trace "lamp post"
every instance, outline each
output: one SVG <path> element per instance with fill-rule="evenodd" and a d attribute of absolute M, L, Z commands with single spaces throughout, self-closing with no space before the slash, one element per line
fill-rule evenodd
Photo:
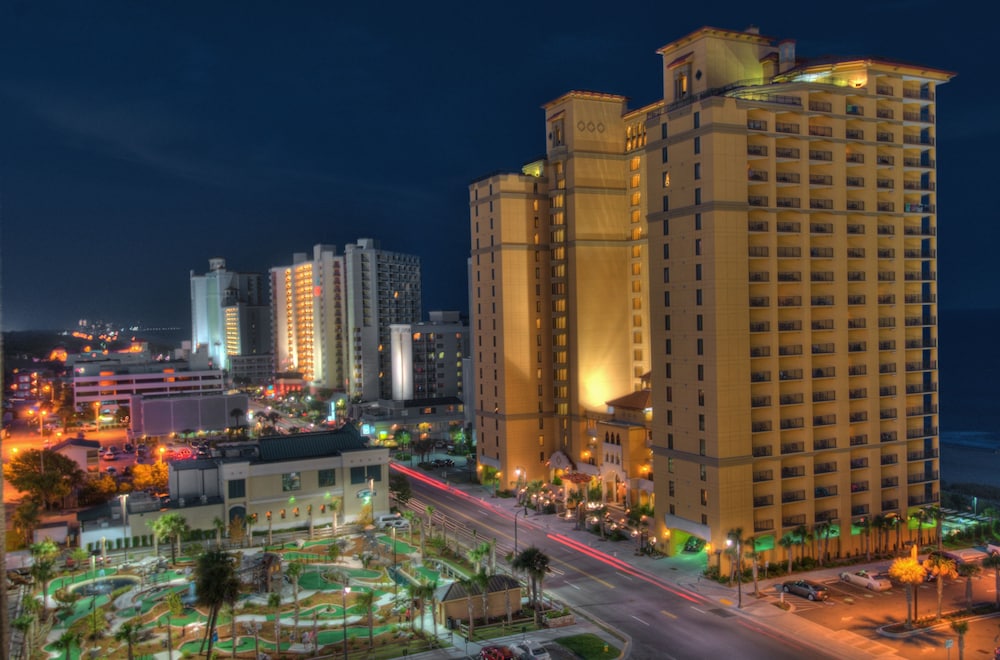
<path fill-rule="evenodd" d="M 122 540 L 125 556 L 125 562 L 128 563 L 128 540 L 129 538 L 127 504 L 128 494 L 121 494 L 119 497 L 122 511 L 123 527 L 123 540 Z"/>
<path fill-rule="evenodd" d="M 392 533 L 393 555 L 393 574 L 392 576 L 394 585 L 394 601 L 398 599 L 398 588 L 397 569 L 396 564 L 397 560 L 396 537 L 397 528 L 393 525 L 391 529 Z"/>
<path fill-rule="evenodd" d="M 735 540 L 735 560 L 737 564 L 737 568 L 736 572 L 738 591 L 738 608 L 742 608 L 742 582 L 741 539 L 737 537 Z M 731 537 L 726 540 L 727 547 L 732 547 L 734 543 L 734 539 Z"/>
<path fill-rule="evenodd" d="M 500 470 L 497 470 L 494 476 L 494 497 L 497 497 L 498 493 L 498 487 L 502 473 Z"/>
<path fill-rule="evenodd" d="M 343 654 L 344 660 L 347 660 L 348 656 L 347 618 L 347 596 L 352 589 L 348 586 L 344 586 L 342 593 L 343 617 Z"/>

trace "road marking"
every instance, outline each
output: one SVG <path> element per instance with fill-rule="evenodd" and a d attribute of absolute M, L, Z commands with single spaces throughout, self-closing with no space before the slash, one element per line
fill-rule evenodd
<path fill-rule="evenodd" d="M 724 605 L 729 606 L 733 604 L 733 601 L 730 600 L 726 598 L 721 598 L 720 597 L 719 602 Z"/>
<path fill-rule="evenodd" d="M 707 614 L 707 612 L 697 607 L 692 606 L 692 610 L 693 608 L 694 610 L 704 614 Z"/>
<path fill-rule="evenodd" d="M 579 590 L 582 588 L 577 585 L 572 583 L 569 583 L 569 587 L 570 586 L 578 590 Z"/>
<path fill-rule="evenodd" d="M 648 626 L 650 625 L 648 622 L 644 621 L 633 615 L 629 615 L 632 616 L 630 617 L 641 623 L 644 625 Z"/>
<path fill-rule="evenodd" d="M 677 615 L 671 613 L 665 610 L 661 610 L 661 614 L 673 619 L 678 619 Z"/>
<path fill-rule="evenodd" d="M 625 574 L 618 572 L 617 573 L 618 575 L 630 581 L 632 581 L 632 577 L 629 576 Z"/>

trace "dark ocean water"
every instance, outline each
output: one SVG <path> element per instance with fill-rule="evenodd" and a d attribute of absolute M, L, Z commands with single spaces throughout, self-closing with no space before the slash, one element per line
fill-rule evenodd
<path fill-rule="evenodd" d="M 1000 338 L 1000 310 L 939 310 L 940 429 L 942 442 L 965 444 L 987 448 L 1000 448 L 1000 395 L 998 391 L 998 377 L 1000 373 L 1000 351 L 997 343 Z"/>

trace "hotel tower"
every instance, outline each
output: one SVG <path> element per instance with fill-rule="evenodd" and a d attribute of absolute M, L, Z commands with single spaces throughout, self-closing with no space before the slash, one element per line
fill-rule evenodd
<path fill-rule="evenodd" d="M 914 511 L 939 502 L 936 238 L 936 92 L 950 72 L 875 57 L 796 59 L 794 41 L 776 41 L 757 32 L 703 28 L 660 49 L 664 99 L 630 111 L 623 96 L 574 91 L 546 105 L 546 155 L 515 174 L 492 175 L 470 185 L 472 236 L 472 323 L 480 462 L 506 473 L 522 468 L 533 478 L 549 478 L 554 471 L 584 471 L 602 451 L 592 430 L 610 401 L 649 382 L 652 413 L 649 438 L 655 487 L 655 535 L 670 553 L 694 535 L 719 550 L 737 532 L 776 560 L 786 552 L 777 545 L 816 535 L 832 555 L 862 551 L 873 527 L 888 529 L 889 547 L 908 539 Z"/>

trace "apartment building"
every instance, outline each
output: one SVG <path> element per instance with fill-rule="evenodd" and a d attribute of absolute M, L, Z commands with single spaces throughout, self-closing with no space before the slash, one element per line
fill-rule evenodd
<path fill-rule="evenodd" d="M 209 260 L 209 272 L 202 275 L 190 274 L 192 314 L 192 347 L 206 346 L 214 368 L 226 371 L 234 383 L 266 383 L 273 373 L 273 344 L 271 334 L 271 311 L 265 277 L 262 273 L 239 273 L 226 270 L 226 261 L 220 257 Z"/>
<path fill-rule="evenodd" d="M 421 313 L 420 265 L 419 257 L 381 250 L 377 240 L 365 238 L 346 246 L 344 255 L 338 255 L 334 245 L 315 245 L 311 260 L 306 253 L 295 253 L 292 265 L 271 268 L 271 283 L 274 314 L 273 326 L 277 372 L 299 372 L 310 386 L 346 392 L 355 400 L 370 401 L 391 397 L 390 324 L 418 322 Z"/>
<path fill-rule="evenodd" d="M 859 552 L 873 520 L 903 526 L 914 509 L 939 502 L 936 240 L 936 90 L 954 75 L 946 71 L 877 58 L 797 60 L 794 43 L 743 31 L 703 28 L 662 48 L 663 100 L 632 112 L 622 97 L 574 92 L 546 105 L 547 157 L 515 174 L 494 175 L 470 186 L 473 236 L 473 329 L 480 460 L 504 468 L 536 451 L 535 436 L 550 468 L 581 463 L 595 405 L 588 383 L 613 384 L 609 400 L 639 386 L 640 367 L 649 365 L 656 535 L 670 552 L 694 535 L 721 549 L 730 533 L 753 537 L 758 549 L 771 553 L 782 537 L 819 531 L 832 537 L 831 553 Z M 600 359 L 615 361 L 604 373 Z"/>

